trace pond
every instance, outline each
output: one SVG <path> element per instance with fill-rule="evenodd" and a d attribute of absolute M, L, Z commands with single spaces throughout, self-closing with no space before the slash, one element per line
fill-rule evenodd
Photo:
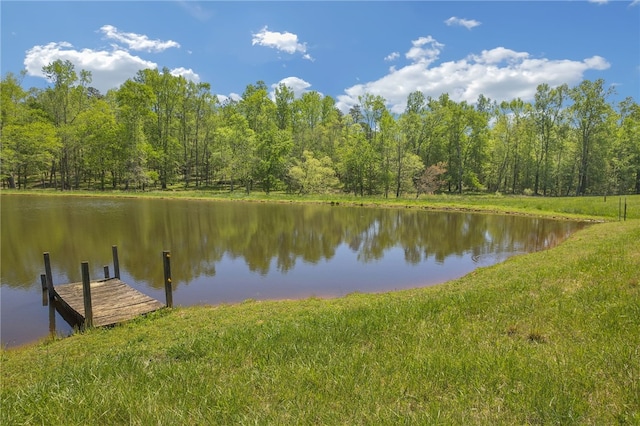
<path fill-rule="evenodd" d="M 44 273 L 43 252 L 50 252 L 54 284 L 81 281 L 81 262 L 89 261 L 91 278 L 102 278 L 104 265 L 112 264 L 112 244 L 118 247 L 121 278 L 135 289 L 164 302 L 162 251 L 170 249 L 174 305 L 219 304 L 247 300 L 336 297 L 355 292 L 378 292 L 433 285 L 465 275 L 476 268 L 501 262 L 511 256 L 552 247 L 586 224 L 577 222 L 517 216 L 342 206 L 337 205 L 165 199 L 71 197 L 20 195 L 2 195 L 0 202 L 1 234 L 1 339 L 3 347 L 11 347 L 39 339 L 49 334 L 49 309 L 42 306 L 40 274 Z M 71 327 L 56 313 L 56 332 L 63 335 L 71 333 Z"/>

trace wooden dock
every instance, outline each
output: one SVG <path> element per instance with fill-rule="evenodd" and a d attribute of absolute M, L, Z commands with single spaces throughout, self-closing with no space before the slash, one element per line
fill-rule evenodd
<path fill-rule="evenodd" d="M 103 280 L 90 282 L 90 287 L 92 303 L 92 323 L 94 327 L 114 325 L 157 310 L 166 306 L 159 301 L 136 290 L 117 278 L 110 278 Z M 82 282 L 54 286 L 54 296 L 58 302 L 74 316 L 80 324 L 85 323 L 86 317 Z"/>
<path fill-rule="evenodd" d="M 69 322 L 69 318 L 82 328 L 114 325 L 157 310 L 166 306 L 172 308 L 172 289 L 170 265 L 170 254 L 167 250 L 163 252 L 166 304 L 144 294 L 128 285 L 120 279 L 119 265 L 117 247 L 112 246 L 115 277 L 110 277 L 108 265 L 104 267 L 105 279 L 90 281 L 88 262 L 81 262 L 82 282 L 54 285 L 52 281 L 51 264 L 48 252 L 44 253 L 45 273 L 41 275 L 43 294 L 47 293 L 50 305 L 62 310 L 61 315 Z"/>

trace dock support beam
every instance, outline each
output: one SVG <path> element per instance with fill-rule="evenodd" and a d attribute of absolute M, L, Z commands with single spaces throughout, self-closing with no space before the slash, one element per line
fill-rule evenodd
<path fill-rule="evenodd" d="M 173 308 L 172 291 L 171 269 L 170 267 L 170 251 L 163 251 L 163 257 L 164 275 L 165 287 L 166 307 Z"/>
<path fill-rule="evenodd" d="M 88 262 L 82 262 L 81 266 L 82 274 L 82 282 L 84 306 L 85 315 L 84 324 L 83 323 L 84 328 L 91 328 L 93 325 L 93 317 L 91 295 L 90 283 L 89 270 Z"/>
<path fill-rule="evenodd" d="M 41 277 L 41 283 L 42 291 L 45 292 L 47 291 L 47 283 L 46 274 L 41 274 L 40 279 Z"/>
<path fill-rule="evenodd" d="M 49 299 L 49 300 L 53 300 L 54 298 L 54 291 L 53 287 L 51 267 L 50 258 L 49 252 L 46 252 L 42 255 L 44 255 L 45 270 L 46 278 L 46 283 Z"/>
<path fill-rule="evenodd" d="M 120 279 L 120 273 L 118 255 L 117 247 L 118 246 L 114 245 L 112 246 L 112 250 L 114 269 L 114 277 L 118 279 Z"/>
<path fill-rule="evenodd" d="M 46 274 L 41 274 L 40 279 L 41 277 L 42 297 L 42 306 L 46 306 L 48 305 L 47 284 Z"/>

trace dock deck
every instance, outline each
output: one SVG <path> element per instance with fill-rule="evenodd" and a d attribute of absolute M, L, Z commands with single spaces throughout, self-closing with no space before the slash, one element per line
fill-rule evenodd
<path fill-rule="evenodd" d="M 130 320 L 138 316 L 155 311 L 165 306 L 163 303 L 136 290 L 117 278 L 110 278 L 102 280 L 94 281 L 90 283 L 92 303 L 93 326 L 107 326 Z M 79 282 L 54 286 L 55 299 L 83 324 L 85 320 L 85 311 L 83 293 L 83 283 Z"/>
<path fill-rule="evenodd" d="M 104 279 L 90 281 L 88 262 L 81 262 L 82 282 L 57 285 L 53 284 L 52 272 L 50 256 L 48 252 L 43 253 L 44 259 L 45 273 L 41 275 L 41 279 L 43 294 L 43 305 L 48 305 L 46 293 L 51 306 L 57 305 L 54 309 L 59 311 L 63 318 L 73 326 L 78 325 L 82 328 L 114 325 L 160 309 L 164 307 L 173 307 L 171 271 L 170 264 L 170 252 L 164 250 L 162 254 L 164 273 L 164 281 L 166 304 L 142 293 L 121 281 L 117 248 L 114 244 L 112 249 L 115 277 L 110 277 L 108 265 L 104 266 Z M 52 323 L 51 318 L 56 319 L 50 309 L 50 328 Z"/>

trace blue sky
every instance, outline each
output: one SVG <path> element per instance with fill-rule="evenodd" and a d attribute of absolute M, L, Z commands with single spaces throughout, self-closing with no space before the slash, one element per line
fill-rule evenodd
<path fill-rule="evenodd" d="M 199 2 L 187 1 L 47 1 L 0 1 L 1 25 L 1 73 L 27 71 L 24 87 L 46 87 L 41 67 L 57 59 L 69 59 L 80 69 L 92 71 L 92 85 L 103 93 L 135 75 L 138 70 L 150 67 L 165 68 L 195 81 L 211 83 L 212 92 L 222 98 L 240 96 L 247 85 L 263 80 L 271 90 L 283 81 L 299 95 L 311 89 L 334 98 L 345 113 L 364 92 L 384 96 L 393 112 L 403 112 L 407 95 L 417 89 L 434 98 L 446 91 L 456 101 L 474 102 L 481 93 L 493 100 L 531 99 L 540 83 L 576 85 L 584 79 L 602 78 L 616 89 L 615 102 L 630 96 L 638 102 L 640 91 L 640 1 L 418 1 L 402 2 L 380 1 Z"/>

